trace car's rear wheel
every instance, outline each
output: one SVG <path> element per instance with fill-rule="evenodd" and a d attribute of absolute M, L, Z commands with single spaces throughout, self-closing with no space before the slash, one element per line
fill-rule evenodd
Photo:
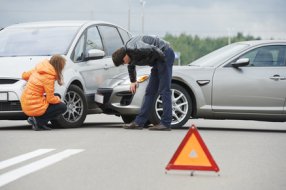
<path fill-rule="evenodd" d="M 61 127 L 65 128 L 72 127 L 70 128 L 76 127 L 80 127 L 83 123 L 86 117 L 87 113 L 87 106 L 86 99 L 85 97 L 82 89 L 75 85 L 71 85 L 68 89 L 66 94 L 64 100 L 67 106 L 67 111 L 63 114 L 57 119 L 56 120 L 52 120 L 51 123 L 56 127 Z"/>
<path fill-rule="evenodd" d="M 171 126 L 172 128 L 183 127 L 183 126 L 189 119 L 191 115 L 192 111 L 192 100 L 188 92 L 181 86 L 177 84 L 172 84 L 171 88 L 172 94 L 172 121 Z M 154 106 L 152 107 L 152 111 L 150 119 L 151 123 L 156 124 L 160 122 L 161 117 L 163 113 L 163 104 L 161 96 L 160 97 L 158 93 Z"/>

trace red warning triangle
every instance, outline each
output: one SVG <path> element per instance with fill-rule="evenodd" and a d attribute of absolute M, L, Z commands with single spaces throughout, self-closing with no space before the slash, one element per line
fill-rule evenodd
<path fill-rule="evenodd" d="M 192 125 L 188 132 L 179 146 L 169 163 L 166 167 L 166 170 L 195 170 L 214 171 L 218 173 L 219 169 L 217 165 L 211 155 L 209 151 L 201 137 L 195 125 Z"/>

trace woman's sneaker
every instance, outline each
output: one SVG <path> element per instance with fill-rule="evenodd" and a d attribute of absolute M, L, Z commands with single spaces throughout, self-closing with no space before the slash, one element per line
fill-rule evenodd
<path fill-rule="evenodd" d="M 28 123 L 32 125 L 32 129 L 36 131 L 45 130 L 51 130 L 51 128 L 45 125 L 41 125 L 41 126 L 38 125 L 36 120 L 35 117 L 29 117 L 27 120 Z"/>
<path fill-rule="evenodd" d="M 50 130 L 53 129 L 45 125 L 41 125 L 40 128 L 44 130 Z"/>
<path fill-rule="evenodd" d="M 28 123 L 32 125 L 32 129 L 36 131 L 42 130 L 37 126 L 37 124 L 36 119 L 33 117 L 29 117 L 27 120 Z"/>
<path fill-rule="evenodd" d="M 27 122 L 31 125 L 35 125 L 34 121 L 33 121 L 32 117 L 28 117 Z"/>

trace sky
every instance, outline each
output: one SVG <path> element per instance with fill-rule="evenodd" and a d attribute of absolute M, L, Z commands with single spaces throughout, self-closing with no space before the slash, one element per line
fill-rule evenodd
<path fill-rule="evenodd" d="M 196 35 L 203 37 L 235 36 L 239 31 L 246 35 L 250 35 L 264 39 L 286 39 L 286 13 L 285 9 L 286 5 L 286 0 L 144 0 L 144 5 L 138 0 L 0 0 L 0 27 L 5 27 L 12 24 L 24 22 L 48 20 L 101 20 L 111 22 L 119 25 L 131 31 L 135 35 L 144 33 L 154 35 L 163 36 L 167 33 L 175 35 L 185 34 Z"/>

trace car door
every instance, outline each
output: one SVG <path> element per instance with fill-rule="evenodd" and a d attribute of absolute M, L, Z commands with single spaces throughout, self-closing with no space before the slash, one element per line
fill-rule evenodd
<path fill-rule="evenodd" d="M 111 25 L 98 25 L 87 28 L 79 40 L 75 48 L 73 56 L 73 60 L 77 63 L 78 70 L 82 76 L 84 80 L 85 85 L 87 94 L 94 93 L 101 84 L 108 78 L 119 73 L 128 70 L 124 66 L 116 68 L 113 63 L 111 56 L 115 50 L 123 45 L 123 41 L 116 27 Z M 105 51 L 105 56 L 100 59 L 96 59 L 86 60 L 85 56 L 87 52 L 92 49 L 96 49 Z"/>
<path fill-rule="evenodd" d="M 99 31 L 101 36 L 106 56 L 106 59 L 109 61 L 105 63 L 104 72 L 104 76 L 101 78 L 107 79 L 112 78 L 117 75 L 123 72 L 127 72 L 127 66 L 123 65 L 116 67 L 113 62 L 111 56 L 112 58 L 112 53 L 116 51 L 118 48 L 122 47 L 128 38 L 130 39 L 130 37 L 127 32 L 120 29 L 121 32 L 119 34 L 119 28 L 107 25 L 101 25 L 97 27 Z M 100 86 L 102 83 L 101 81 Z"/>
<path fill-rule="evenodd" d="M 285 102 L 286 90 L 286 81 L 285 52 L 285 46 L 266 46 L 253 49 L 238 58 L 249 58 L 250 62 L 248 66 L 236 68 L 232 67 L 229 63 L 227 66 L 217 68 L 214 74 L 213 80 L 212 108 L 214 112 L 245 113 L 277 114 L 282 114 Z"/>

